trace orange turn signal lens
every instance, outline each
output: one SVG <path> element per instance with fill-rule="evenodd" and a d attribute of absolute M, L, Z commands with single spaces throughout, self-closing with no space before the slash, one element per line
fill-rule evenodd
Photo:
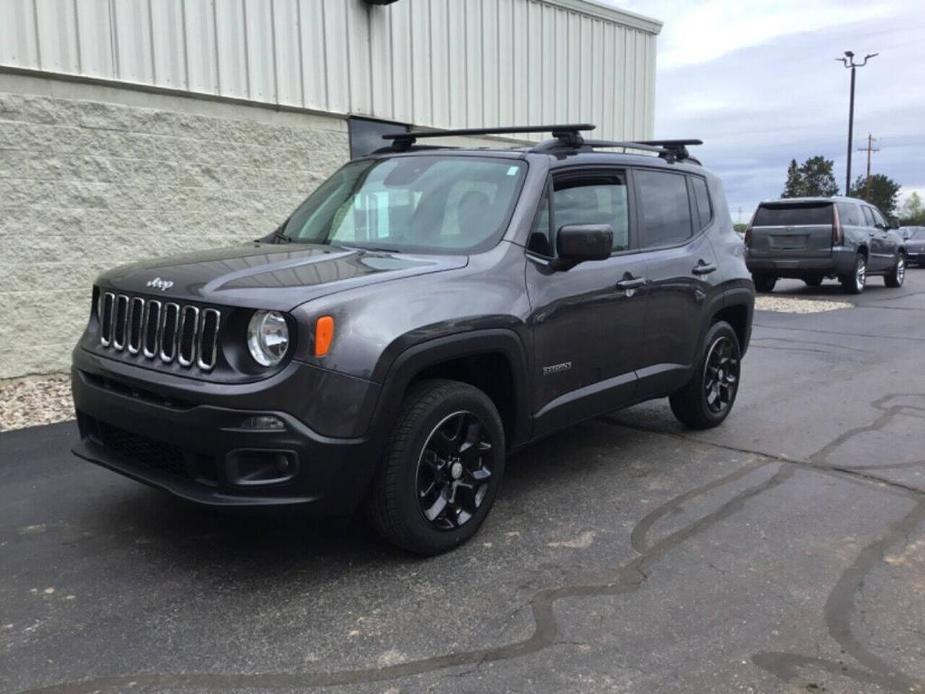
<path fill-rule="evenodd" d="M 334 320 L 332 316 L 326 315 L 318 318 L 315 325 L 314 348 L 314 355 L 317 357 L 325 356 L 328 352 L 334 335 Z"/>

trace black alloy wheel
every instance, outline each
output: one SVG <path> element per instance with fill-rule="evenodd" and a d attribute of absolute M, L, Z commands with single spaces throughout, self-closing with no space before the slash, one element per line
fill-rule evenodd
<path fill-rule="evenodd" d="M 417 478 L 418 507 L 424 518 L 434 527 L 443 530 L 453 530 L 469 522 L 484 502 L 492 475 L 490 460 L 492 445 L 486 430 L 478 416 L 468 411 L 459 411 L 446 416 L 432 431 L 425 444 L 418 463 Z"/>
<path fill-rule="evenodd" d="M 692 372 L 690 379 L 685 385 L 669 396 L 670 407 L 677 419 L 691 428 L 705 429 L 717 426 L 725 420 L 734 405 L 740 382 L 741 354 L 738 336 L 730 324 L 724 321 L 717 321 L 710 328 L 705 336 L 699 364 Z"/>
<path fill-rule="evenodd" d="M 707 406 L 713 414 L 720 414 L 729 409 L 734 401 L 738 385 L 740 366 L 738 355 L 738 349 L 728 336 L 720 336 L 713 342 L 708 353 L 704 375 L 703 388 Z"/>
<path fill-rule="evenodd" d="M 434 378 L 414 384 L 404 398 L 381 463 L 374 478 L 366 509 L 373 527 L 386 540 L 406 550 L 423 555 L 435 555 L 457 547 L 475 534 L 489 513 L 503 476 L 506 452 L 504 426 L 494 402 L 481 390 L 468 383 Z"/>

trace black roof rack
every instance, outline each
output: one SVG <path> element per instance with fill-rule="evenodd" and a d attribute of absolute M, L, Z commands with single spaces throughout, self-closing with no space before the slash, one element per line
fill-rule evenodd
<path fill-rule="evenodd" d="M 687 146 L 690 145 L 702 145 L 703 141 L 699 139 L 669 139 L 665 140 L 652 140 L 640 141 L 640 144 L 650 145 L 662 148 L 670 155 L 673 160 L 690 160 L 700 165 L 700 161 L 690 155 Z M 663 158 L 667 158 L 665 155 L 659 155 Z"/>
<path fill-rule="evenodd" d="M 407 151 L 413 146 L 417 139 L 445 137 L 532 133 L 538 133 L 551 132 L 556 141 L 567 147 L 579 147 L 584 142 L 579 132 L 593 130 L 596 126 L 592 124 L 558 124 L 554 125 L 520 126 L 423 131 L 391 133 L 383 135 L 383 139 L 392 141 L 391 151 Z"/>
<path fill-rule="evenodd" d="M 557 139 L 541 143 L 532 149 L 533 152 L 550 152 L 575 149 L 614 148 L 631 149 L 656 153 L 662 159 L 669 163 L 680 161 L 689 161 L 699 165 L 700 161 L 690 155 L 687 149 L 687 145 L 698 145 L 703 143 L 699 139 L 676 140 L 617 141 L 595 140 L 583 140 L 578 147 L 566 144 Z"/>
<path fill-rule="evenodd" d="M 595 148 L 617 148 L 632 149 L 653 152 L 661 154 L 667 153 L 667 150 L 662 148 L 645 143 L 626 141 L 583 140 L 578 148 L 592 149 Z M 558 150 L 563 148 L 570 149 L 575 148 L 568 145 L 563 145 L 562 140 L 548 140 L 534 147 L 531 151 L 536 152 L 548 152 Z"/>
<path fill-rule="evenodd" d="M 375 153 L 401 152 L 416 149 L 439 149 L 444 147 L 434 146 L 414 146 L 417 139 L 432 138 L 453 137 L 551 132 L 554 139 L 540 143 L 531 149 L 532 152 L 549 152 L 561 150 L 591 149 L 598 147 L 632 149 L 657 153 L 659 157 L 671 163 L 676 161 L 687 160 L 700 164 L 698 160 L 690 156 L 687 146 L 704 144 L 698 139 L 684 139 L 625 141 L 585 140 L 580 132 L 593 130 L 597 127 L 592 124 L 558 124 L 553 125 L 519 126 L 401 132 L 385 134 L 381 137 L 392 144 L 379 150 Z"/>

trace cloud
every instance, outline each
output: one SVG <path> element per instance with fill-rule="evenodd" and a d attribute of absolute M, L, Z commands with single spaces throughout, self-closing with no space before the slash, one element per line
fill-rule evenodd
<path fill-rule="evenodd" d="M 893 177 L 908 190 L 925 188 L 925 62 L 922 58 L 921 38 L 925 32 L 925 3 L 870 2 L 837 4 L 828 0 L 731 2 L 715 0 L 683 6 L 666 0 L 633 0 L 611 4 L 664 20 L 666 26 L 659 40 L 655 132 L 658 137 L 700 137 L 707 143 L 696 154 L 722 178 L 734 219 L 742 207 L 745 222 L 760 199 L 776 198 L 783 188 L 788 162 L 820 154 L 834 161 L 837 181 L 844 188 L 845 178 L 849 72 L 834 60 L 849 48 L 859 55 L 878 52 L 879 56 L 858 72 L 852 179 L 865 172 L 866 158 L 857 148 L 864 145 L 868 131 L 878 138 L 879 151 L 873 155 L 873 171 Z"/>
<path fill-rule="evenodd" d="M 610 2 L 626 9 L 662 19 L 665 23 L 660 39 L 663 45 L 659 55 L 659 63 L 665 69 L 706 63 L 742 49 L 771 43 L 781 37 L 830 29 L 834 27 L 896 16 L 901 10 L 899 1 L 847 2 L 833 0 L 714 0 L 680 3 L 676 0 L 630 0 L 626 2 Z"/>

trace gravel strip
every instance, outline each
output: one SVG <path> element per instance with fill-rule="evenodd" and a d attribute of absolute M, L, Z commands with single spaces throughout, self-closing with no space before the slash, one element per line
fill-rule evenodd
<path fill-rule="evenodd" d="M 756 310 L 803 314 L 814 313 L 853 308 L 854 304 L 843 301 L 816 299 L 812 300 L 792 297 L 768 295 L 756 296 L 755 306 Z"/>
<path fill-rule="evenodd" d="M 70 378 L 68 374 L 55 374 L 43 376 L 32 376 L 14 380 L 0 381 L 0 432 L 69 420 L 74 418 L 74 411 L 70 387 Z"/>

